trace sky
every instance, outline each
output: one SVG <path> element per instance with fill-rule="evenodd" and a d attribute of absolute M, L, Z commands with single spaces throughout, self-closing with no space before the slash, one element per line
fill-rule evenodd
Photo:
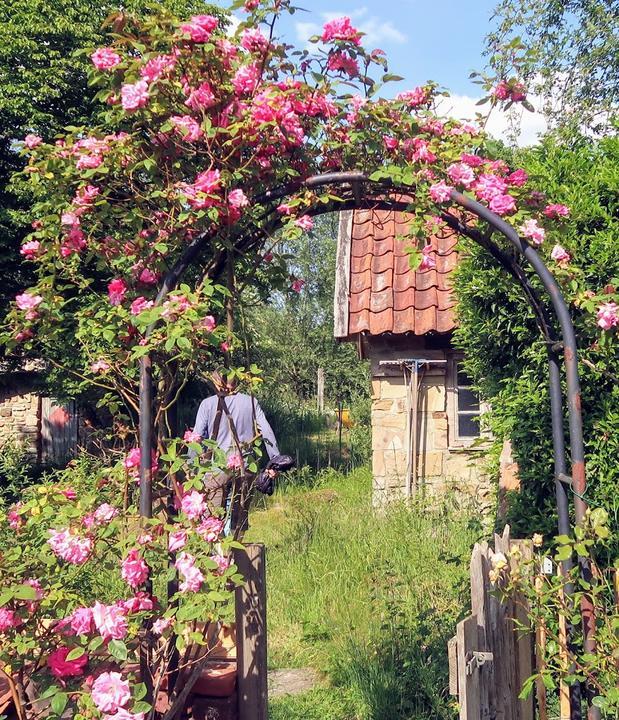
<path fill-rule="evenodd" d="M 482 95 L 481 89 L 468 78 L 473 70 L 482 70 L 484 65 L 483 48 L 485 36 L 492 27 L 490 20 L 497 0 L 296 0 L 296 4 L 305 10 L 282 18 L 279 33 L 284 41 L 299 46 L 304 46 L 309 36 L 320 33 L 323 24 L 328 20 L 344 16 L 350 17 L 353 25 L 367 34 L 362 43 L 368 49 L 380 48 L 386 52 L 389 63 L 389 72 L 404 77 L 406 81 L 391 85 L 390 95 L 433 79 L 451 92 L 451 98 L 445 101 L 444 112 L 463 119 L 472 119 L 479 108 L 474 105 Z M 519 145 L 533 144 L 545 125 L 541 115 L 522 111 L 515 116 L 520 128 Z M 486 128 L 492 135 L 505 138 L 509 120 L 502 113 L 494 111 Z M 535 98 L 530 98 L 535 106 Z"/>

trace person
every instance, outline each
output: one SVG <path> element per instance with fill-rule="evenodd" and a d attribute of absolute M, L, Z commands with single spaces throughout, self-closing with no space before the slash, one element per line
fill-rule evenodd
<path fill-rule="evenodd" d="M 214 507 L 226 507 L 226 502 L 238 462 L 239 446 L 242 452 L 247 450 L 259 436 L 270 460 L 280 454 L 273 431 L 261 407 L 254 397 L 238 391 L 238 381 L 231 377 L 227 378 L 217 371 L 211 377 L 216 393 L 202 401 L 197 412 L 193 432 L 203 439 L 215 440 L 217 446 L 227 454 L 229 470 L 212 473 L 205 482 L 205 495 Z M 232 526 L 246 526 L 252 486 L 255 474 L 246 472 L 243 461 L 239 480 L 235 488 L 233 501 Z M 268 473 L 277 474 L 274 469 Z"/>

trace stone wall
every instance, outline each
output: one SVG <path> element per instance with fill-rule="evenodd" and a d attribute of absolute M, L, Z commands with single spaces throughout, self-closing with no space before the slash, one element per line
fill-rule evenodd
<path fill-rule="evenodd" d="M 417 338 L 417 347 L 398 347 L 391 344 L 382 345 L 375 342 L 365 351 L 371 360 L 372 376 L 372 435 L 374 500 L 378 504 L 407 494 L 407 475 L 410 459 L 412 413 L 411 408 L 411 389 L 401 366 L 381 366 L 380 361 L 415 357 L 445 361 L 451 357 L 449 349 L 430 349 L 421 345 L 422 340 Z M 446 364 L 431 366 L 425 370 L 418 393 L 417 444 L 417 489 L 423 489 L 431 494 L 454 488 L 476 498 L 480 505 L 488 507 L 493 504 L 492 484 L 481 468 L 486 458 L 482 448 L 456 447 L 450 438 L 450 389 Z"/>
<path fill-rule="evenodd" d="M 0 387 L 0 447 L 8 440 L 12 440 L 25 443 L 28 453 L 34 456 L 37 455 L 40 432 L 40 400 L 38 396 L 28 391 L 27 385 L 20 387 Z"/>

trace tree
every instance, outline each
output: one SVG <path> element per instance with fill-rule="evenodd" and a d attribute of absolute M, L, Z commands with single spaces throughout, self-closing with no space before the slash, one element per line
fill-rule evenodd
<path fill-rule="evenodd" d="M 491 69 L 502 79 L 514 72 L 531 91 L 539 93 L 544 97 L 544 112 L 555 126 L 591 130 L 597 133 L 608 131 L 616 120 L 619 97 L 619 13 L 616 0 L 501 0 L 495 9 L 495 29 L 486 37 L 486 51 Z"/>

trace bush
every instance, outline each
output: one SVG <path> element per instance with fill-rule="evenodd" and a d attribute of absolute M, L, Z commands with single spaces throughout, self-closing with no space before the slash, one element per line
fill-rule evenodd
<path fill-rule="evenodd" d="M 9 440 L 3 444 L 0 450 L 0 506 L 11 504 L 18 498 L 23 490 L 33 483 L 36 475 L 31 456 L 27 451 L 24 444 L 13 440 Z"/>

